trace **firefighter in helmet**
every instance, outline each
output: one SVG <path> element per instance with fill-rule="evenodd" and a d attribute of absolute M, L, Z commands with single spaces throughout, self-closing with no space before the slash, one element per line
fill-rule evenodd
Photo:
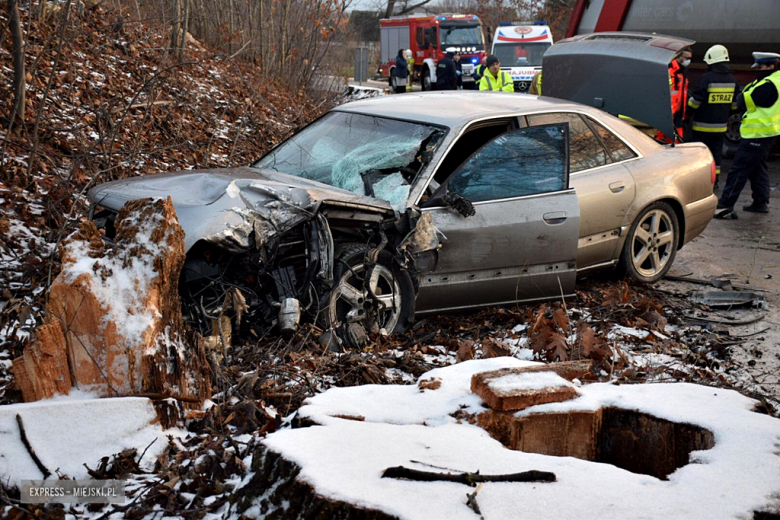
<path fill-rule="evenodd" d="M 740 93 L 741 89 L 735 77 L 731 74 L 728 66 L 729 58 L 727 49 L 722 45 L 714 45 L 705 53 L 704 60 L 708 67 L 708 71 L 700 79 L 696 86 L 691 92 L 687 103 L 692 121 L 693 140 L 701 142 L 707 145 L 712 154 L 716 164 L 716 188 L 719 179 L 723 141 L 726 132 L 731 111 L 736 109 L 736 96 Z"/>

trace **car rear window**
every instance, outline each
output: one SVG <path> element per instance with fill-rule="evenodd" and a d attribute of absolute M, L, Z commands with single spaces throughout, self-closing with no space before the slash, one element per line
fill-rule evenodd
<path fill-rule="evenodd" d="M 609 150 L 613 161 L 618 162 L 633 158 L 637 156 L 635 152 L 628 147 L 623 141 L 612 132 L 594 120 L 589 118 L 589 121 Z"/>

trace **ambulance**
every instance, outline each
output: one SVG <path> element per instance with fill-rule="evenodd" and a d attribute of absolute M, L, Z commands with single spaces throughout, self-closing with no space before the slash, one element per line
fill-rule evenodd
<path fill-rule="evenodd" d="M 542 57 L 547 49 L 553 44 L 552 32 L 546 22 L 501 22 L 494 35 L 492 47 L 492 52 L 500 61 L 501 69 L 511 74 L 516 92 L 528 93 L 533 77 L 542 70 Z"/>

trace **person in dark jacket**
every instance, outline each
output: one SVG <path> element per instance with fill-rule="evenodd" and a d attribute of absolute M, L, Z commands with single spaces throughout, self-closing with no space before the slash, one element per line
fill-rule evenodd
<path fill-rule="evenodd" d="M 741 140 L 717 206 L 716 219 L 736 219 L 737 215 L 733 209 L 746 183 L 750 180 L 752 195 L 752 203 L 743 207 L 744 212 L 767 213 L 770 194 L 770 181 L 766 159 L 774 143 L 780 135 L 780 71 L 776 69 L 780 61 L 780 54 L 767 52 L 754 52 L 754 67 L 759 69 L 759 77 L 744 88 L 742 94 L 737 98 L 738 111 L 744 114 L 741 121 L 740 132 Z"/>
<path fill-rule="evenodd" d="M 462 73 L 463 75 L 462 69 L 462 65 L 460 59 L 460 55 L 456 53 L 453 57 L 456 68 L 456 72 L 457 80 L 456 84 L 458 90 L 462 90 L 463 86 Z"/>
<path fill-rule="evenodd" d="M 451 47 L 446 49 L 446 56 L 438 62 L 436 72 L 437 79 L 436 84 L 436 90 L 457 90 L 457 71 L 454 59 L 453 59 L 456 52 L 454 48 Z"/>
<path fill-rule="evenodd" d="M 395 89 L 395 93 L 401 93 L 406 92 L 406 88 L 408 77 L 408 64 L 404 53 L 404 49 L 399 49 L 395 62 L 394 75 L 395 79 L 394 83 Z"/>
<path fill-rule="evenodd" d="M 692 114 L 692 122 L 693 140 L 706 144 L 712 154 L 716 164 L 716 180 L 715 187 L 717 188 L 721 165 L 722 146 L 731 110 L 736 108 L 736 99 L 741 89 L 735 77 L 730 73 L 728 65 L 729 58 L 727 49 L 721 45 L 714 45 L 706 52 L 704 60 L 708 65 L 708 72 L 702 76 L 696 86 L 691 92 L 688 101 L 688 107 Z"/>

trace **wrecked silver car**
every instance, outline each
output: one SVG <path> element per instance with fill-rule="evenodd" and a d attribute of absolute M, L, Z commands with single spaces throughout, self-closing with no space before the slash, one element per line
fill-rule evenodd
<path fill-rule="evenodd" d="M 251 167 L 174 173 L 122 180 L 95 187 L 90 193 L 94 221 L 111 238 L 112 220 L 125 201 L 144 197 L 171 196 L 184 232 L 188 259 L 180 283 L 185 316 L 207 334 L 214 319 L 229 311 L 240 314 L 242 333 L 261 335 L 271 326 L 288 333 L 302 320 L 318 323 L 340 341 L 358 345 L 368 332 L 404 332 L 416 314 L 572 296 L 578 271 L 618 265 L 638 280 L 654 281 L 666 273 L 678 248 L 702 232 L 714 213 L 712 159 L 705 145 L 695 143 L 666 148 L 609 114 L 576 103 L 516 94 L 436 92 L 358 101 L 338 107 L 275 148 Z"/>

